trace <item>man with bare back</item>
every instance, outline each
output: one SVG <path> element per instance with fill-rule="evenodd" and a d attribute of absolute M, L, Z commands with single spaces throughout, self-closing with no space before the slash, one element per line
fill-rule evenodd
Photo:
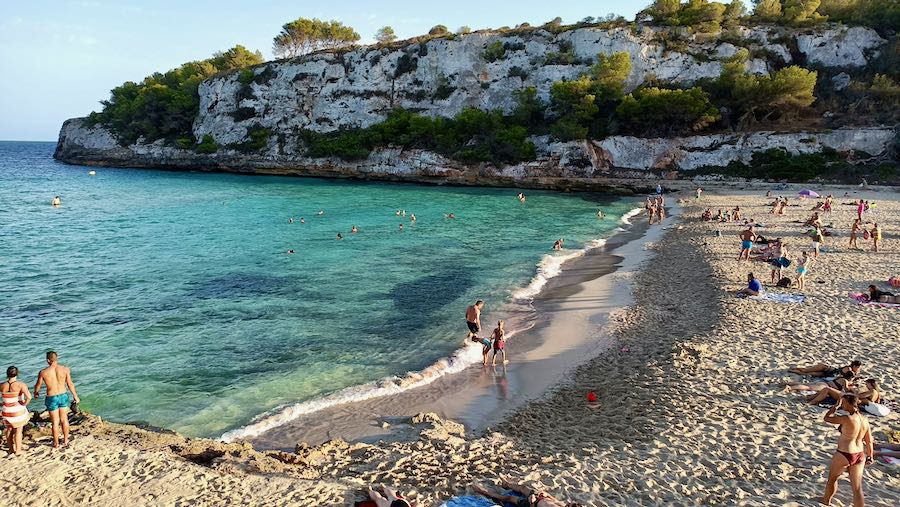
<path fill-rule="evenodd" d="M 824 494 L 821 500 L 822 505 L 830 505 L 837 488 L 837 481 L 844 472 L 848 472 L 853 495 L 853 507 L 859 507 L 864 505 L 864 496 L 862 488 L 863 471 L 865 466 L 873 463 L 874 449 L 871 431 L 868 421 L 860 412 L 857 395 L 852 394 L 845 394 L 841 399 L 840 403 L 833 405 L 824 416 L 825 422 L 839 425 L 840 436 L 838 441 L 837 450 L 831 460 L 828 478 Z M 837 416 L 835 412 L 839 407 L 849 415 Z"/>
<path fill-rule="evenodd" d="M 53 448 L 59 447 L 60 425 L 63 433 L 63 446 L 68 445 L 69 433 L 68 412 L 70 405 L 70 400 L 67 390 L 71 391 L 72 399 L 76 404 L 80 402 L 68 367 L 58 364 L 58 354 L 53 351 L 48 351 L 46 355 L 48 367 L 40 371 L 34 390 L 34 397 L 38 398 L 41 385 L 45 383 L 46 393 L 45 405 L 51 417 L 53 441 Z"/>
<path fill-rule="evenodd" d="M 484 306 L 484 301 L 479 300 L 473 305 L 467 306 L 466 313 L 466 322 L 468 330 L 467 340 L 476 337 L 481 328 L 480 315 L 481 311 Z"/>

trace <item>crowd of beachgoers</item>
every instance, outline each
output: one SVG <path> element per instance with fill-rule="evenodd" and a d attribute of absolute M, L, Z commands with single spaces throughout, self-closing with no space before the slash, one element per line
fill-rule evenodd
<path fill-rule="evenodd" d="M 44 493 L 52 497 L 46 504 L 142 502 L 214 504 L 230 501 L 263 505 L 277 500 L 305 505 L 446 506 L 509 504 L 520 506 L 702 504 L 780 504 L 896 505 L 900 494 L 900 424 L 893 395 L 899 389 L 897 333 L 900 321 L 897 268 L 900 200 L 886 192 L 842 187 L 818 200 L 809 190 L 790 197 L 774 196 L 772 187 L 740 190 L 724 186 L 707 191 L 697 187 L 676 196 L 683 211 L 659 242 L 645 245 L 655 255 L 630 281 L 636 304 L 612 314 L 609 326 L 617 341 L 613 348 L 567 374 L 567 380 L 545 396 L 510 414 L 503 423 L 480 436 L 466 435 L 461 425 L 432 419 L 419 440 L 348 444 L 332 442 L 318 449 L 299 446 L 294 454 L 159 434 L 108 423 L 73 430 L 78 437 L 70 442 L 65 421 L 70 402 L 79 400 L 69 371 L 50 353 L 33 393 L 46 384 L 46 406 L 53 432 L 23 444 L 21 439 L 22 409 L 32 394 L 13 367 L 3 385 L 5 440 L 14 465 L 0 494 L 19 504 Z M 481 300 L 465 309 L 467 340 L 483 347 L 484 360 L 507 361 L 503 321 L 482 337 Z M 644 199 L 649 224 L 663 223 L 670 194 L 661 191 Z M 849 478 L 849 492 L 835 492 L 843 477 Z"/>

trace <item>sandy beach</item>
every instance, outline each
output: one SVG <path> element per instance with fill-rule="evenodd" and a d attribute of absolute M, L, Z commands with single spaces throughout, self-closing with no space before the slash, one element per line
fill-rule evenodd
<path fill-rule="evenodd" d="M 786 237 L 794 255 L 812 246 L 799 222 L 808 219 L 815 201 L 796 199 L 799 184 L 773 193 L 791 198 L 785 215 L 769 215 L 768 185 L 710 185 L 700 202 L 692 197 L 690 182 L 678 182 L 685 190 L 668 198 L 680 201 L 680 216 L 657 229 L 661 233 L 638 244 L 655 255 L 638 269 L 615 272 L 613 283 L 630 282 L 632 304 L 611 314 L 603 329 L 614 345 L 563 376 L 563 380 L 536 400 L 510 410 L 499 423 L 475 430 L 427 413 L 407 421 L 416 438 L 372 443 L 333 440 L 318 446 L 298 445 L 294 450 L 256 450 L 248 443 L 223 443 L 109 423 L 93 417 L 76 427 L 72 444 L 66 450 L 51 450 L 46 435 L 26 439 L 26 455 L 14 458 L 1 451 L 5 479 L 0 485 L 0 499 L 4 505 L 346 505 L 364 499 L 367 484 L 392 484 L 419 506 L 438 505 L 454 496 L 472 494 L 471 483 L 496 485 L 502 476 L 544 488 L 556 497 L 589 505 L 817 505 L 839 434 L 821 419 L 827 409 L 805 405 L 803 396 L 786 391 L 781 383 L 803 378 L 786 372 L 792 366 L 822 362 L 837 366 L 861 359 L 864 377 L 876 377 L 894 410 L 887 417 L 868 417 L 877 442 L 900 442 L 900 372 L 900 309 L 864 306 L 847 296 L 874 283 L 888 291 L 887 278 L 900 275 L 900 197 L 895 191 L 832 187 L 817 190 L 835 195 L 835 210 L 822 218 L 834 235 L 825 241 L 825 251 L 809 270 L 802 304 L 736 298 L 732 292 L 745 286 L 746 273 L 753 270 L 772 292 L 799 293 L 797 289 L 770 289 L 768 264 L 737 260 L 741 224 L 700 221 L 702 210 L 740 206 L 745 215 L 767 225 L 759 231 L 767 237 Z M 881 253 L 870 253 L 871 242 L 860 239 L 861 251 L 846 247 L 855 207 L 841 204 L 862 197 L 879 203 L 869 219 L 879 222 L 885 236 Z M 866 468 L 864 485 L 868 506 L 900 504 L 900 468 L 880 461 Z M 833 505 L 850 505 L 850 488 L 843 478 Z M 581 292 L 559 302 L 573 305 L 591 294 Z M 593 390 L 599 401 L 591 404 L 584 397 Z"/>

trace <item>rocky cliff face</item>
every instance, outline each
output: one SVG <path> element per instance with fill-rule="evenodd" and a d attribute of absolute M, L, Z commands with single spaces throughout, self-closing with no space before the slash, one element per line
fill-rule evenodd
<path fill-rule="evenodd" d="M 193 168 L 272 173 L 422 179 L 470 183 L 506 184 L 550 178 L 594 178 L 617 168 L 640 171 L 655 169 L 691 170 L 704 165 L 723 166 L 734 160 L 748 161 L 753 152 L 782 147 L 799 154 L 827 147 L 840 152 L 863 151 L 871 155 L 886 154 L 893 139 L 892 129 L 841 130 L 829 133 L 718 135 L 676 139 L 609 138 L 602 141 L 552 144 L 538 138 L 539 161 L 504 168 L 466 167 L 437 155 L 414 150 L 381 149 L 362 162 L 306 158 L 297 134 L 302 130 L 326 132 L 347 128 L 365 127 L 381 121 L 391 109 L 401 107 L 429 115 L 453 116 L 466 107 L 512 110 L 515 91 L 533 85 L 545 99 L 553 82 L 575 78 L 588 70 L 598 54 L 629 53 L 633 64 L 628 83 L 632 89 L 649 79 L 687 84 L 720 75 L 723 61 L 737 52 L 736 42 L 769 59 L 753 58 L 750 70 L 761 73 L 783 63 L 811 63 L 822 67 L 850 68 L 864 66 L 886 42 L 870 29 L 838 27 L 807 33 L 772 27 L 742 28 L 739 41 L 694 41 L 682 52 L 668 51 L 654 30 L 580 28 L 555 34 L 540 29 L 520 34 L 483 32 L 394 47 L 364 47 L 341 53 L 320 53 L 296 60 L 272 62 L 253 68 L 253 81 L 243 83 L 237 72 L 213 78 L 200 85 L 201 108 L 193 128 L 198 140 L 209 134 L 222 146 L 246 141 L 250 130 L 267 127 L 274 132 L 265 148 L 250 155 L 227 149 L 208 156 L 158 143 L 119 146 L 111 133 L 98 126 L 91 127 L 80 118 L 64 123 L 55 157 L 70 163 L 154 167 Z M 490 62 L 484 58 L 485 48 L 498 42 L 506 48 L 502 57 Z M 576 63 L 559 66 L 552 54 L 566 53 Z"/>

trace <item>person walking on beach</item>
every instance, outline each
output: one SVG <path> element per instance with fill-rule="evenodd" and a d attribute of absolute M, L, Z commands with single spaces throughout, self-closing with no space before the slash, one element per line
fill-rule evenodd
<path fill-rule="evenodd" d="M 752 225 L 738 235 L 742 242 L 741 245 L 741 250 L 739 255 L 738 260 L 746 259 L 749 260 L 750 253 L 756 236 L 753 229 Z"/>
<path fill-rule="evenodd" d="M 0 393 L 2 393 L 2 417 L 5 428 L 9 452 L 15 455 L 20 455 L 22 451 L 23 428 L 31 418 L 26 407 L 32 398 L 27 386 L 17 379 L 19 373 L 15 365 L 7 368 L 7 381 L 0 385 Z"/>
<path fill-rule="evenodd" d="M 865 204 L 863 199 L 860 199 L 857 205 L 857 208 L 858 220 L 862 221 L 862 217 L 864 212 L 865 212 Z"/>
<path fill-rule="evenodd" d="M 844 472 L 848 470 L 853 496 L 853 507 L 864 506 L 864 496 L 862 486 L 864 467 L 873 463 L 874 449 L 870 426 L 866 418 L 860 413 L 857 396 L 853 394 L 845 394 L 841 399 L 840 403 L 832 406 L 827 412 L 824 417 L 825 422 L 839 425 L 840 436 L 838 440 L 837 452 L 832 456 L 827 483 L 821 502 L 825 505 L 831 505 L 831 501 L 837 490 L 837 481 Z M 839 407 L 849 414 L 845 416 L 836 416 L 835 412 Z"/>
<path fill-rule="evenodd" d="M 58 354 L 53 351 L 47 351 L 46 356 L 48 367 L 40 371 L 34 390 L 34 397 L 38 399 L 41 386 L 46 385 L 45 405 L 51 417 L 53 441 L 53 448 L 59 448 L 60 426 L 62 431 L 63 441 L 63 446 L 68 445 L 69 435 L 68 410 L 72 401 L 76 404 L 80 403 L 71 375 L 70 369 L 63 365 L 58 364 Z M 68 388 L 73 396 L 71 401 L 66 389 Z"/>
<path fill-rule="evenodd" d="M 504 327 L 505 321 L 499 320 L 491 336 L 493 347 L 492 366 L 496 364 L 496 359 L 498 354 L 502 354 L 502 364 L 507 364 L 508 362 L 505 349 L 505 332 Z"/>
<path fill-rule="evenodd" d="M 477 300 L 474 304 L 467 307 L 466 312 L 466 324 L 469 332 L 466 338 L 467 339 L 477 338 L 477 334 L 481 328 L 480 315 L 484 305 L 484 300 Z"/>
<path fill-rule="evenodd" d="M 856 219 L 853 224 L 851 230 L 849 243 L 848 247 L 853 248 L 858 248 L 857 242 L 858 234 L 862 226 L 860 219 Z"/>
<path fill-rule="evenodd" d="M 876 254 L 878 251 L 879 244 L 882 239 L 882 232 L 880 227 L 878 223 L 875 223 L 873 228 L 871 232 L 871 236 L 873 241 L 873 250 Z"/>
<path fill-rule="evenodd" d="M 699 200 L 701 199 L 701 195 L 703 191 L 701 187 L 698 187 L 696 190 L 696 199 Z"/>

